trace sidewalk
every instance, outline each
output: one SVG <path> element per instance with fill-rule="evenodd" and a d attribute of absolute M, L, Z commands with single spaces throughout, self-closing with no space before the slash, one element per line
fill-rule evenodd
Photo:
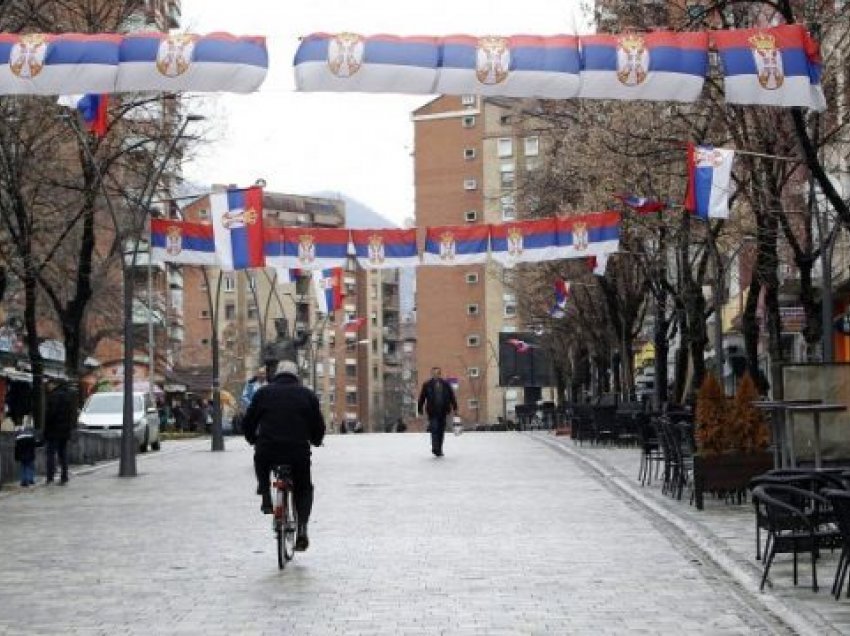
<path fill-rule="evenodd" d="M 689 495 L 686 491 L 680 501 L 661 493 L 661 482 L 656 480 L 642 488 L 637 478 L 640 461 L 640 450 L 636 448 L 595 447 L 590 445 L 579 446 L 568 438 L 540 432 L 530 434 L 536 439 L 578 460 L 613 488 L 621 491 L 661 521 L 672 526 L 707 556 L 740 586 L 742 590 L 799 633 L 850 633 L 850 600 L 843 595 L 840 601 L 836 601 L 830 592 L 839 554 L 825 551 L 817 564 L 819 592 L 811 591 L 811 562 L 805 555 L 798 558 L 798 586 L 793 586 L 792 555 L 777 555 L 771 568 L 769 580 L 764 592 L 758 592 L 764 565 L 755 559 L 755 530 L 752 503 L 734 505 L 706 496 L 705 510 L 699 511 L 688 502 Z"/>

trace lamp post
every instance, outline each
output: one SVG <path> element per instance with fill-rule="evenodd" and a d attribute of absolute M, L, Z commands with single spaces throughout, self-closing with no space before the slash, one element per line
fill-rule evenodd
<path fill-rule="evenodd" d="M 135 476 L 137 472 L 135 456 L 136 452 L 136 443 L 134 432 L 133 390 L 134 386 L 134 358 L 135 342 L 133 324 L 133 279 L 132 274 L 137 261 L 141 233 L 160 179 L 177 145 L 189 123 L 202 120 L 202 116 L 190 114 L 184 120 L 166 150 L 152 177 L 145 185 L 140 195 L 133 202 L 136 214 L 132 220 L 132 239 L 134 244 L 129 265 L 126 261 L 127 257 L 122 258 L 123 280 L 123 334 L 124 344 L 123 367 L 124 374 L 123 383 L 123 415 L 119 475 L 123 477 Z"/>

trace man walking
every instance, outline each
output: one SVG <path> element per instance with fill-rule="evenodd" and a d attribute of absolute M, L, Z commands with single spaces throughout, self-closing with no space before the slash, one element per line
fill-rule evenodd
<path fill-rule="evenodd" d="M 46 462 L 46 484 L 54 481 L 57 455 L 60 463 L 60 479 L 62 484 L 68 483 L 67 443 L 76 424 L 77 414 L 75 395 L 67 382 L 62 381 L 47 395 L 44 431 Z"/>
<path fill-rule="evenodd" d="M 450 412 L 457 413 L 457 403 L 452 386 L 441 377 L 441 370 L 438 366 L 431 370 L 432 377 L 422 385 L 418 402 L 418 410 L 420 414 L 427 414 L 429 424 L 428 429 L 431 435 L 432 453 L 438 457 L 444 456 L 442 449 L 446 425 L 446 418 Z"/>

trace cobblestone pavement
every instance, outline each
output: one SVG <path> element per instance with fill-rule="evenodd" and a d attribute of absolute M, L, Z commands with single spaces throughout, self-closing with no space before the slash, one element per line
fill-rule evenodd
<path fill-rule="evenodd" d="M 752 503 L 748 501 L 740 505 L 731 504 L 719 498 L 706 497 L 704 511 L 699 511 L 689 503 L 687 488 L 681 502 L 661 493 L 661 481 L 656 479 L 642 487 L 637 479 L 641 452 L 635 448 L 622 448 L 586 445 L 580 447 L 565 437 L 555 437 L 548 433 L 532 433 L 539 441 L 560 446 L 568 455 L 592 465 L 597 477 L 621 490 L 633 501 L 642 501 L 659 516 L 672 520 L 688 537 L 691 542 L 706 546 L 714 559 L 723 561 L 725 570 L 735 570 L 737 580 L 745 590 L 757 597 L 758 602 L 791 615 L 807 631 L 820 635 L 831 633 L 850 634 L 850 601 L 844 598 L 837 602 L 829 592 L 838 562 L 839 551 L 823 551 L 817 567 L 820 592 L 811 591 L 811 565 L 808 555 L 801 556 L 799 562 L 799 583 L 793 586 L 793 561 L 791 555 L 783 554 L 777 556 L 771 568 L 769 580 L 772 584 L 761 594 L 758 590 L 764 565 L 755 559 L 755 535 Z"/>
<path fill-rule="evenodd" d="M 114 465 L 73 479 L 68 486 L 42 487 L 0 498 L 0 634 L 462 634 L 717 634 L 784 633 L 783 625 L 742 598 L 731 581 L 697 556 L 641 508 L 606 485 L 579 462 L 519 433 L 469 433 L 446 440 L 446 458 L 433 458 L 424 434 L 331 436 L 314 454 L 314 479 L 317 484 L 310 550 L 300 555 L 282 572 L 278 571 L 269 520 L 260 514 L 252 476 L 250 448 L 240 440 L 228 439 L 228 452 L 211 454 L 208 441 L 170 442 L 161 453 L 140 458 L 138 479 L 119 479 Z"/>

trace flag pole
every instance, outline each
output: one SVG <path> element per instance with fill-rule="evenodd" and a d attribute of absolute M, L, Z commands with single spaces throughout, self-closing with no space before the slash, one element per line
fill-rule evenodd
<path fill-rule="evenodd" d="M 211 321 L 212 384 L 213 400 L 213 419 L 211 435 L 211 451 L 225 451 L 222 429 L 219 353 L 218 330 L 218 323 L 221 286 L 223 275 L 220 269 L 218 273 L 215 297 L 215 306 L 213 306 L 212 292 L 210 288 L 208 271 L 206 266 L 201 266 L 206 289 Z"/>

